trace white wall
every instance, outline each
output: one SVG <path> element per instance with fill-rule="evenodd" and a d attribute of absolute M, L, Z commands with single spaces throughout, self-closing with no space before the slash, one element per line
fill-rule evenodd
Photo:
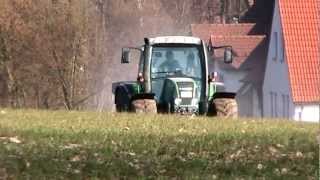
<path fill-rule="evenodd" d="M 222 70 L 221 72 L 223 75 L 225 87 L 226 87 L 226 91 L 231 92 L 238 92 L 238 90 L 242 87 L 244 83 L 239 80 L 241 80 L 245 77 L 246 73 L 247 72 L 239 71 L 224 71 Z"/>
<path fill-rule="evenodd" d="M 293 118 L 294 110 L 289 82 L 288 68 L 283 49 L 284 48 L 282 31 L 278 1 L 276 1 L 274 14 L 273 19 L 272 30 L 270 34 L 271 36 L 268 53 L 266 70 L 263 88 L 263 116 L 269 118 L 267 117 L 284 118 Z"/>
<path fill-rule="evenodd" d="M 260 103 L 260 99 L 258 94 L 257 89 L 254 88 L 252 84 L 247 84 L 246 87 L 237 93 L 237 98 L 239 114 L 242 117 L 254 117 L 261 118 L 262 114 L 261 111 L 262 111 Z"/>
<path fill-rule="evenodd" d="M 219 72 L 217 73 L 222 76 L 226 91 L 235 93 L 243 86 L 243 82 L 239 81 L 242 80 L 244 78 L 247 73 L 247 72 L 239 70 L 235 70 L 229 69 L 231 70 L 226 70 L 220 67 L 218 61 L 220 61 L 221 60 L 217 60 L 215 61 L 211 61 L 208 63 L 209 69 L 209 73 L 215 72 Z"/>
<path fill-rule="evenodd" d="M 294 120 L 298 121 L 315 122 L 319 122 L 320 120 L 320 104 L 312 104 L 310 105 L 296 105 L 295 107 Z"/>

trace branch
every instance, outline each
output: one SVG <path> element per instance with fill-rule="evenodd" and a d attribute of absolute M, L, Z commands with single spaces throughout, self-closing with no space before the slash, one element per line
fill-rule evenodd
<path fill-rule="evenodd" d="M 104 84 L 101 89 L 98 90 L 92 93 L 91 93 L 85 97 L 74 103 L 73 104 L 74 108 L 77 107 L 85 102 L 90 98 L 102 92 L 107 87 L 106 84 Z"/>
<path fill-rule="evenodd" d="M 56 64 L 59 78 L 58 78 L 60 82 L 62 85 L 62 89 L 64 97 L 65 105 L 68 110 L 71 110 L 72 108 L 72 104 L 69 99 L 69 95 L 68 91 L 67 84 L 63 76 L 63 74 L 61 70 L 58 66 L 59 66 L 58 57 L 55 51 L 55 50 L 52 51 L 53 55 L 53 58 Z"/>

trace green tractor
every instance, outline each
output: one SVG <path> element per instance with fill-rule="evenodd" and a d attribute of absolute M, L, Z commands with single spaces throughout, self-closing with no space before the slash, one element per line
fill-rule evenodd
<path fill-rule="evenodd" d="M 145 38 L 145 44 L 137 48 L 123 48 L 121 63 L 130 63 L 130 52 L 135 50 L 140 53 L 139 67 L 137 81 L 131 82 L 118 82 L 113 84 L 113 91 L 115 100 L 116 112 L 123 112 L 163 113 L 207 115 L 236 118 L 238 115 L 238 110 L 237 103 L 235 99 L 236 93 L 225 92 L 224 84 L 216 79 L 217 75 L 214 71 L 209 73 L 208 65 L 208 61 L 216 48 L 224 48 L 224 63 L 232 63 L 233 55 L 232 48 L 227 46 L 221 47 L 209 48 L 203 40 L 194 37 L 174 36 L 166 36 L 168 37 Z"/>

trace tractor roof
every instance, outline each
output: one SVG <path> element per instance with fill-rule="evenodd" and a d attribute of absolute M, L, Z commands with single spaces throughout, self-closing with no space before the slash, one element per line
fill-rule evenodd
<path fill-rule="evenodd" d="M 164 36 L 160 37 L 150 38 L 145 38 L 146 43 L 153 45 L 154 44 L 191 44 L 200 45 L 201 43 L 201 39 L 199 38 L 188 36 Z"/>

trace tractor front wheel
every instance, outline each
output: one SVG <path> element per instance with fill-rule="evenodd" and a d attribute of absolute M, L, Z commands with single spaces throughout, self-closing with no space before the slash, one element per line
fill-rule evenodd
<path fill-rule="evenodd" d="M 132 101 L 131 106 L 131 108 L 132 112 L 139 113 L 157 113 L 157 108 L 156 101 L 153 99 L 139 99 Z"/>
<path fill-rule="evenodd" d="M 214 99 L 212 104 L 214 112 L 214 114 L 218 117 L 233 118 L 237 118 L 238 116 L 238 106 L 236 100 L 231 98 L 216 98 L 218 99 Z"/>

